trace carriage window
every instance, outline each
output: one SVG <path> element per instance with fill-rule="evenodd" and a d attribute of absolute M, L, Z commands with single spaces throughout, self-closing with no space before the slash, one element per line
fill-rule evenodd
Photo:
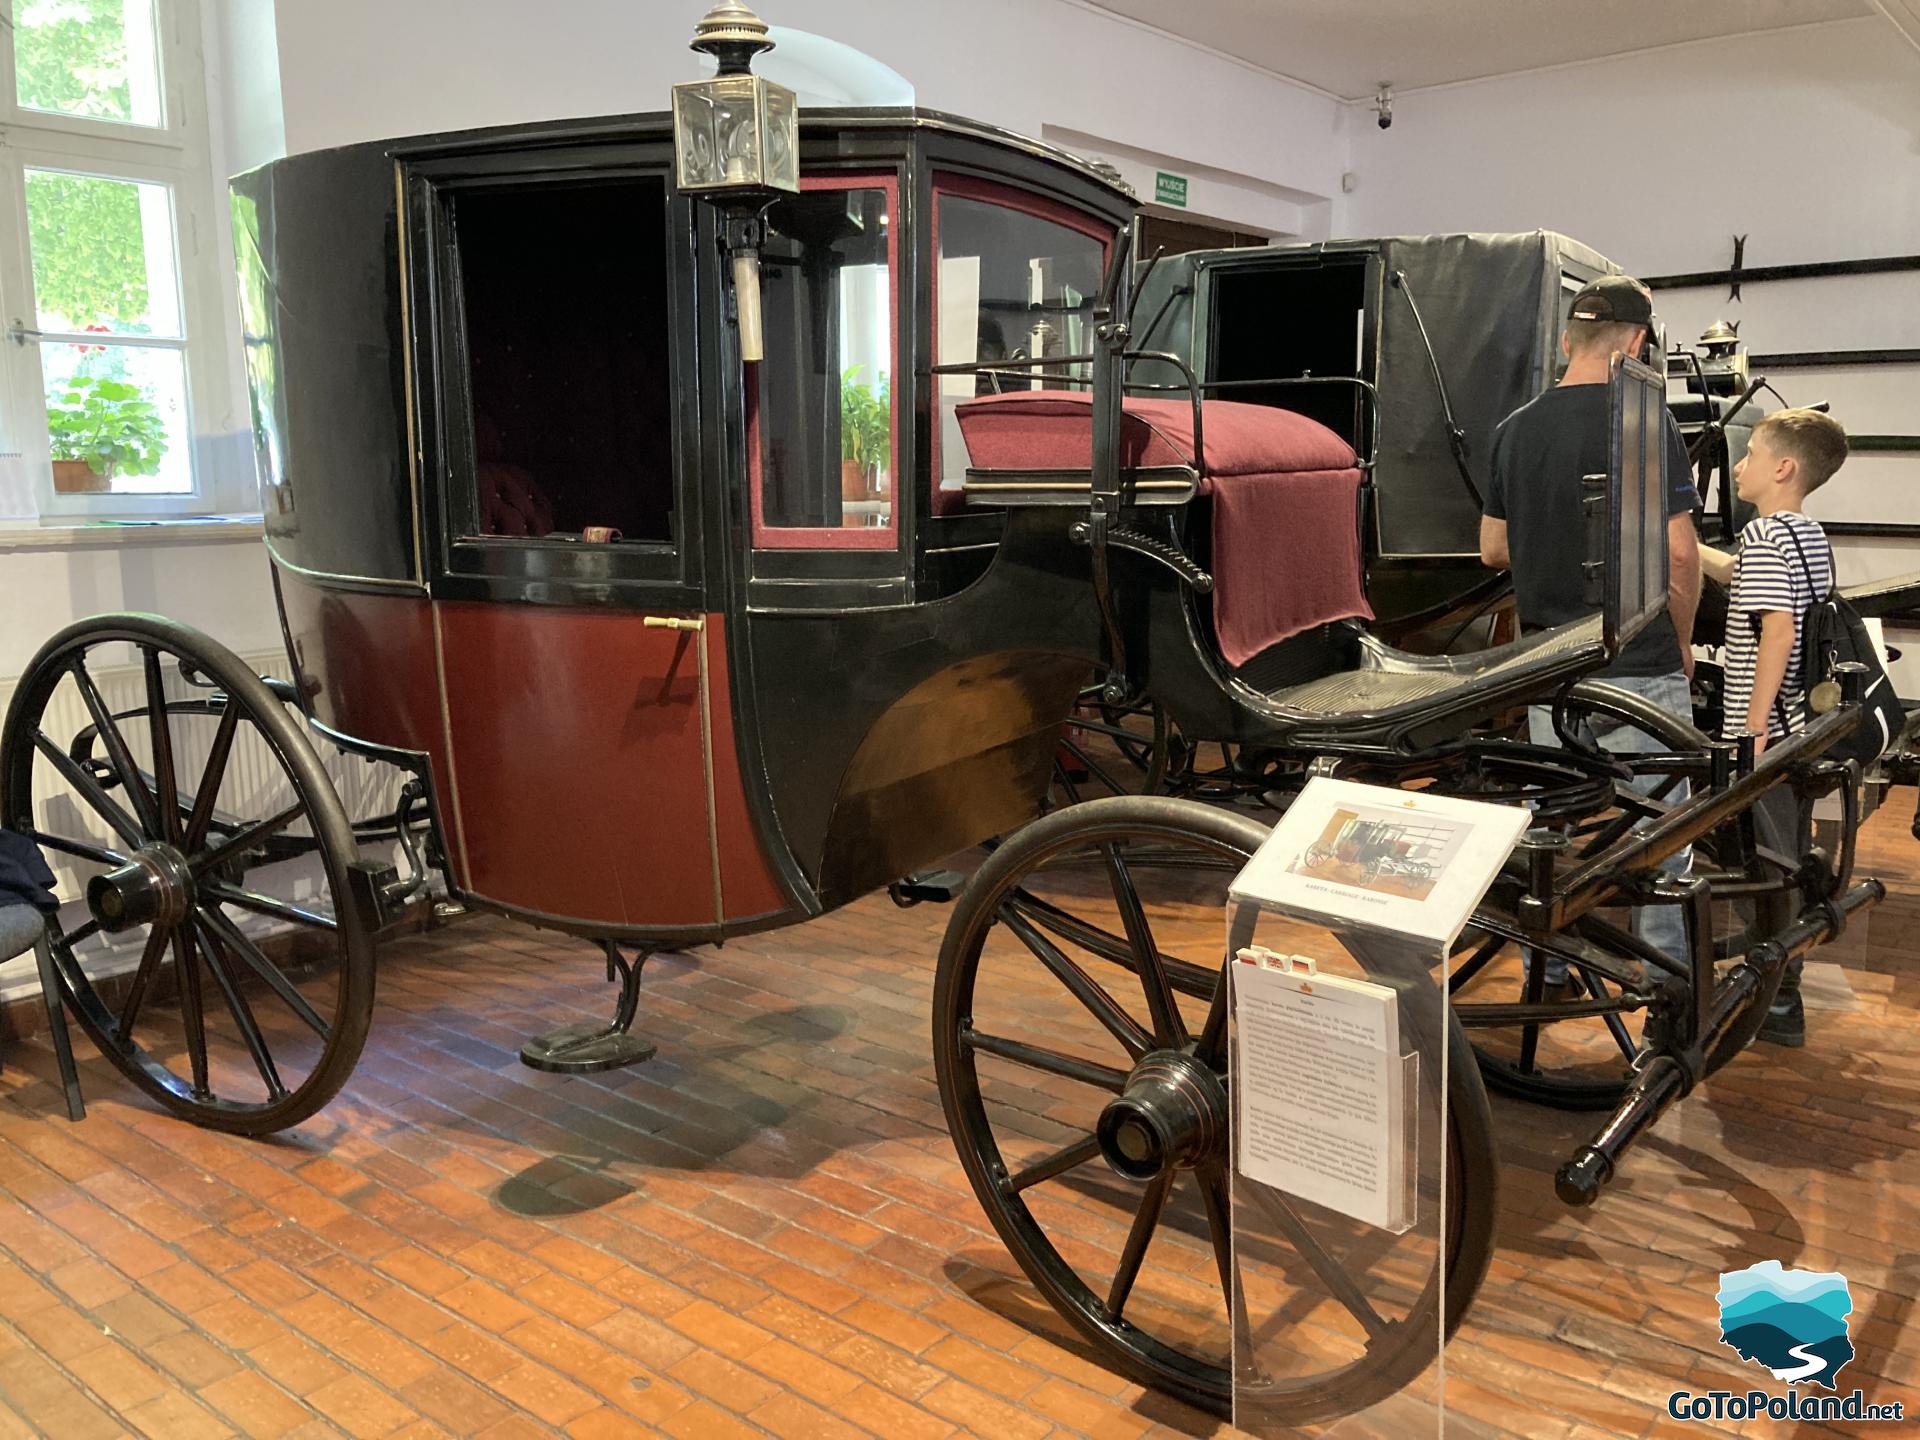
<path fill-rule="evenodd" d="M 936 223 L 939 249 L 936 288 L 938 362 L 945 365 L 1089 354 L 1092 303 L 1100 282 L 1106 247 L 1100 237 L 1039 213 L 1047 202 L 989 199 L 970 183 L 949 178 L 936 193 Z M 1085 388 L 1088 366 L 1059 364 L 1000 375 L 940 376 L 937 505 L 956 503 L 968 461 L 954 412 L 958 402 L 979 395 L 1014 389 Z"/>
<path fill-rule="evenodd" d="M 890 548 L 894 545 L 896 434 L 893 357 L 895 351 L 893 185 L 864 178 L 809 178 L 801 195 L 781 199 L 769 212 L 769 232 L 762 254 L 762 298 L 766 361 L 754 366 L 751 444 L 756 468 L 755 545 Z"/>
<path fill-rule="evenodd" d="M 672 543 L 674 500 L 665 182 L 656 176 L 593 182 L 527 184 L 456 192 L 452 201 L 461 312 L 467 347 L 473 454 L 471 509 L 458 523 L 465 533 L 495 536 L 576 536 L 599 527 L 632 542 Z"/>

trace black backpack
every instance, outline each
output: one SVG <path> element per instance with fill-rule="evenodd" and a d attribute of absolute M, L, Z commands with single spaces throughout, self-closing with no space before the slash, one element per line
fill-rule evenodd
<path fill-rule="evenodd" d="M 1839 592 L 1837 584 L 1807 607 L 1801 618 L 1799 675 L 1810 712 L 1825 713 L 1839 703 L 1840 692 L 1835 671 L 1838 665 L 1851 661 L 1865 666 L 1861 720 L 1855 729 L 1825 752 L 1829 759 L 1858 761 L 1865 768 L 1887 752 L 1901 732 L 1907 718 L 1861 614 Z M 1783 521 L 1812 589 L 1814 576 L 1794 527 Z M 1790 729 L 1781 700 L 1775 697 L 1783 727 Z M 1829 576 L 1836 575 L 1829 544 Z"/>

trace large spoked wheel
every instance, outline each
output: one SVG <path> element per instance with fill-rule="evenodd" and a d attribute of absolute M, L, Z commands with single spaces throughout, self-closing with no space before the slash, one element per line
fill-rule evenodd
<path fill-rule="evenodd" d="M 374 994 L 374 901 L 355 884 L 356 846 L 348 818 L 302 726 L 262 680 L 228 650 L 187 627 L 153 616 L 115 614 L 71 625 L 43 647 L 17 690 L 0 737 L 0 814 L 8 827 L 29 834 L 65 869 L 62 883 L 84 890 L 90 918 L 63 931 L 54 946 L 58 972 L 78 1020 L 98 1046 L 133 1083 L 172 1112 L 210 1128 L 248 1134 L 275 1132 L 310 1117 L 339 1090 L 363 1048 Z"/>
<path fill-rule="evenodd" d="M 1475 1059 L 1490 1089 L 1533 1103 L 1574 1111 L 1611 1109 L 1625 1093 L 1639 1044 L 1638 1035 L 1649 1002 L 1646 985 L 1633 974 L 1639 962 L 1608 956 L 1596 960 L 1596 947 L 1560 942 L 1543 948 L 1522 946 L 1512 938 L 1470 927 L 1464 934 L 1448 981 L 1456 1016 L 1471 1038 Z M 1565 982 L 1550 991 L 1545 980 L 1549 956 L 1565 967 Z"/>
<path fill-rule="evenodd" d="M 1630 918 L 1623 912 L 1611 921 L 1597 916 L 1578 924 L 1572 934 L 1538 946 L 1471 927 L 1464 935 L 1449 978 L 1456 1014 L 1472 1038 L 1476 1059 L 1490 1089 L 1527 1101 L 1574 1111 L 1611 1109 L 1626 1094 L 1647 1018 L 1671 1007 L 1660 995 L 1662 970 L 1651 980 L 1628 932 Z M 1584 682 L 1571 689 L 1564 708 L 1570 730 L 1606 733 L 1611 745 L 1643 754 L 1698 755 L 1708 738 L 1687 722 L 1602 684 Z M 1742 908 L 1715 906 L 1716 952 L 1723 958 L 1738 957 L 1786 919 L 1784 897 L 1769 895 Z M 1607 804 L 1568 823 L 1571 859 L 1587 860 L 1627 833 L 1635 817 L 1627 811 Z M 1706 1059 L 1709 1074 L 1717 1070 L 1748 1044 L 1773 997 L 1771 992 L 1756 995 Z M 1666 804 L 1681 799 L 1678 772 L 1669 771 L 1649 783 L 1649 799 Z M 1712 861 L 1712 838 L 1695 847 L 1697 861 Z M 1655 1034 L 1670 1022 L 1656 1019 Z"/>
<path fill-rule="evenodd" d="M 1146 797 L 1091 801 L 1035 822 L 997 848 L 960 897 L 943 945 L 936 982 L 934 1044 L 939 1089 L 960 1159 L 990 1220 L 1033 1284 L 1118 1372 L 1220 1414 L 1231 1406 L 1233 1337 L 1225 1009 L 1222 999 L 1225 888 L 1269 832 L 1253 820 L 1188 800 Z M 1495 1160 L 1486 1099 L 1459 1028 L 1450 1022 L 1445 1306 L 1441 1304 L 1440 1241 L 1387 1234 L 1261 1190 L 1277 1238 L 1259 1263 L 1286 1297 L 1273 1311 L 1293 1327 L 1281 1340 L 1303 1360 L 1286 1378 L 1242 1376 L 1267 1409 L 1301 1423 L 1352 1412 L 1396 1393 L 1434 1361 L 1442 1312 L 1448 1334 L 1467 1309 L 1491 1254 Z M 1184 1095 L 1180 1113 L 1143 1117 L 1144 1092 Z M 1437 1084 L 1437 1065 L 1423 1065 L 1423 1084 Z"/>

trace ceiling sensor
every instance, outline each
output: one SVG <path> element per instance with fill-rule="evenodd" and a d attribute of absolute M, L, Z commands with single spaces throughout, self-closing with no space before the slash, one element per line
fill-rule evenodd
<path fill-rule="evenodd" d="M 1378 126 L 1382 131 L 1392 127 L 1392 87 L 1390 82 L 1380 82 L 1374 101 Z"/>

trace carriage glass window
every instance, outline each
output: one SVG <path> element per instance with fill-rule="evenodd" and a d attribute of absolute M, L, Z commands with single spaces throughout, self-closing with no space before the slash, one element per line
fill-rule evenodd
<path fill-rule="evenodd" d="M 1068 222 L 1066 207 L 989 183 L 947 177 L 936 183 L 937 274 L 935 283 L 937 361 L 941 364 L 984 364 L 1089 354 L 1092 305 L 1100 283 L 1106 245 L 1089 219 L 1084 230 Z M 968 461 L 955 413 L 958 403 L 976 396 L 1017 389 L 1088 388 L 1087 365 L 1060 363 L 993 374 L 942 375 L 938 390 L 936 511 L 956 506 Z"/>
<path fill-rule="evenodd" d="M 458 191 L 451 200 L 460 311 L 468 364 L 472 459 L 466 512 L 455 523 L 467 535 L 533 538 L 615 533 L 626 542 L 672 543 L 674 487 L 665 182 L 656 175 L 602 181 L 530 184 Z"/>
<path fill-rule="evenodd" d="M 895 545 L 896 441 L 893 181 L 862 177 L 811 177 L 800 195 L 783 198 L 771 208 L 761 262 L 765 360 L 751 367 L 750 452 L 754 466 L 754 544 L 765 547 L 891 548 Z"/>

